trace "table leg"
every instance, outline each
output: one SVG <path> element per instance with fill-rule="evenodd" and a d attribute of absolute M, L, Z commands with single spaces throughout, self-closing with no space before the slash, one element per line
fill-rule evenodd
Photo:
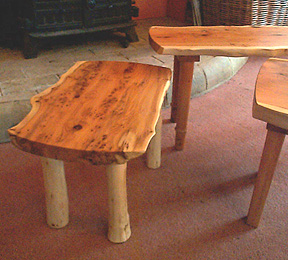
<path fill-rule="evenodd" d="M 108 185 L 108 205 L 109 209 L 108 226 L 108 238 L 111 242 L 116 243 L 122 243 L 129 239 L 131 233 L 129 217 L 127 201 L 126 175 L 127 163 L 122 164 L 113 164 L 107 165 L 106 169 Z"/>
<path fill-rule="evenodd" d="M 48 225 L 53 228 L 61 228 L 67 225 L 69 221 L 69 215 L 68 196 L 65 175 L 64 165 L 63 161 L 42 157 L 41 158 L 43 173 L 45 192 L 47 221 Z"/>
<path fill-rule="evenodd" d="M 172 123 L 176 123 L 177 111 L 177 97 L 179 82 L 179 60 L 176 55 L 174 58 L 173 79 L 173 83 L 172 94 L 171 111 L 171 121 Z"/>
<path fill-rule="evenodd" d="M 183 150 L 184 146 L 186 133 L 187 125 L 189 110 L 189 105 L 192 87 L 192 83 L 194 67 L 194 62 L 199 61 L 199 56 L 175 56 L 174 59 L 177 60 L 174 64 L 176 63 L 176 69 L 173 76 L 176 78 L 175 89 L 173 93 L 174 97 L 174 102 L 177 98 L 176 107 L 174 104 L 174 113 L 176 113 L 176 135 L 175 146 L 176 150 Z"/>
<path fill-rule="evenodd" d="M 155 128 L 155 134 L 151 140 L 147 149 L 147 167 L 151 169 L 156 169 L 160 167 L 161 165 L 161 140 L 162 122 L 162 118 L 161 113 Z"/>
<path fill-rule="evenodd" d="M 268 124 L 267 127 L 268 130 L 264 147 L 260 164 L 254 189 L 247 218 L 247 224 L 256 228 L 258 227 L 265 204 L 276 167 L 281 150 L 284 142 L 285 136 L 288 132 L 282 129 Z"/>

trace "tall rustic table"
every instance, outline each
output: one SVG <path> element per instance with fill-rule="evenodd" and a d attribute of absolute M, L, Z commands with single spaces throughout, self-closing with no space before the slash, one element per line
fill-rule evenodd
<path fill-rule="evenodd" d="M 165 55 L 174 55 L 174 66 L 173 83 L 171 121 L 176 123 L 176 135 L 175 148 L 181 151 L 184 147 L 188 116 L 194 66 L 194 62 L 199 61 L 200 55 L 238 57 L 253 56 L 264 56 L 271 57 L 288 55 L 288 26 L 268 26 L 262 27 L 240 26 L 200 26 L 178 27 L 171 27 L 155 26 L 150 28 L 149 35 L 150 45 L 157 53 Z"/>

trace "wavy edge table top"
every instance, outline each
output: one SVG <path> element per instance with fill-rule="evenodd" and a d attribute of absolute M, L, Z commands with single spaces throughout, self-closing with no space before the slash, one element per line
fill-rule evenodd
<path fill-rule="evenodd" d="M 57 83 L 31 99 L 32 108 L 29 114 L 17 125 L 8 130 L 12 143 L 20 149 L 31 153 L 50 158 L 59 159 L 66 161 L 73 161 L 81 159 L 87 160 L 95 164 L 102 164 L 115 162 L 122 163 L 143 154 L 155 132 L 155 128 L 166 92 L 170 85 L 171 70 L 167 68 L 139 63 L 110 61 L 85 61 L 78 62 L 63 75 Z"/>
<path fill-rule="evenodd" d="M 267 56 L 271 57 L 288 55 L 288 26 L 265 26 L 261 27 L 243 26 L 190 26 L 180 27 L 152 26 L 149 31 L 149 39 L 151 47 L 159 54 L 185 56 L 209 55 L 214 56 L 229 56 L 233 57 L 254 56 Z"/>

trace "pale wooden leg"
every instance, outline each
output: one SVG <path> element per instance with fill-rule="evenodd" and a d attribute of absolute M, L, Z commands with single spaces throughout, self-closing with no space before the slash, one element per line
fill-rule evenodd
<path fill-rule="evenodd" d="M 108 181 L 108 196 L 109 218 L 108 239 L 112 242 L 116 243 L 120 243 L 124 242 L 130 238 L 131 232 L 129 218 L 127 201 L 126 178 L 126 173 L 127 163 L 123 164 L 112 164 L 107 166 L 106 170 Z"/>
<path fill-rule="evenodd" d="M 56 160 L 47 158 L 41 157 L 42 166 L 43 170 L 44 182 L 46 203 L 47 217 L 47 222 L 50 227 L 57 228 L 61 228 L 67 225 L 69 221 L 68 196 L 66 183 L 65 176 L 64 165 L 63 161 Z"/>
<path fill-rule="evenodd" d="M 189 106 L 192 87 L 193 74 L 194 68 L 194 62 L 199 60 L 199 56 L 175 56 L 175 59 L 178 59 L 179 65 L 179 78 L 178 80 L 179 84 L 177 92 L 177 104 L 176 131 L 176 135 L 175 146 L 176 150 L 183 150 L 184 146 L 186 133 L 187 125 L 189 110 Z"/>
<path fill-rule="evenodd" d="M 273 131 L 269 129 L 268 131 L 261 160 L 254 189 L 247 218 L 247 224 L 254 227 L 258 227 L 265 203 L 270 187 L 274 173 L 281 150 L 285 138 L 285 134 L 278 132 Z"/>
<path fill-rule="evenodd" d="M 156 133 L 151 140 L 147 149 L 147 167 L 153 169 L 159 168 L 161 165 L 161 140 L 162 120 L 162 116 L 160 115 L 157 123 L 155 131 Z"/>

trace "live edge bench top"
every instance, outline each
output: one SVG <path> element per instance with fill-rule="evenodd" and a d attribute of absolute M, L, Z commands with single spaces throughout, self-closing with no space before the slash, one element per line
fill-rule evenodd
<path fill-rule="evenodd" d="M 155 66 L 134 63 L 105 61 L 78 62 L 66 73 L 60 79 L 56 84 L 43 92 L 31 98 L 32 109 L 28 115 L 16 126 L 8 130 L 12 141 L 16 146 L 25 151 L 42 156 L 67 161 L 72 161 L 82 159 L 90 161 L 95 164 L 123 163 L 144 153 L 151 139 L 155 133 L 155 128 L 160 112 L 164 96 L 170 84 L 171 73 L 169 69 Z"/>
<path fill-rule="evenodd" d="M 283 56 L 288 54 L 288 26 L 266 26 L 262 27 L 242 26 L 199 26 L 177 27 L 154 26 L 150 28 L 149 34 L 150 44 L 155 51 L 160 54 L 176 55 L 181 56 L 196 56 L 200 55 L 223 56 L 230 56 L 234 57 L 247 56 Z"/>

